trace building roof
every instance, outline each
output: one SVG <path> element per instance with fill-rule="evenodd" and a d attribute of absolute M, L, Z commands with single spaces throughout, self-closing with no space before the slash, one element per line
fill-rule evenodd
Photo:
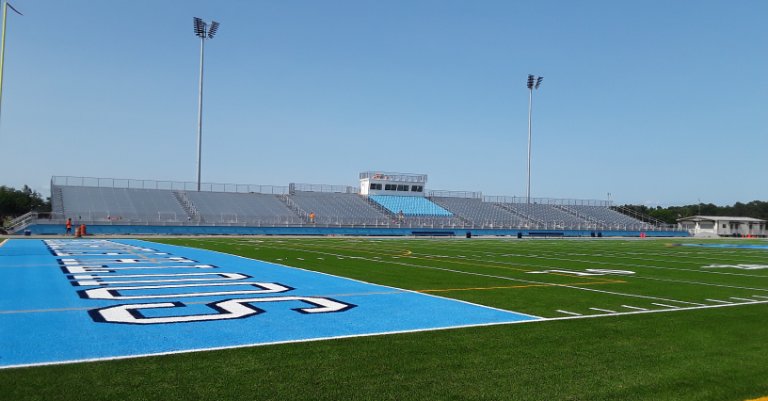
<path fill-rule="evenodd" d="M 751 223 L 765 223 L 766 220 L 748 217 L 719 216 L 690 216 L 683 218 L 677 219 L 678 222 L 687 221 L 717 221 L 715 222 L 724 221 L 744 222 Z"/>

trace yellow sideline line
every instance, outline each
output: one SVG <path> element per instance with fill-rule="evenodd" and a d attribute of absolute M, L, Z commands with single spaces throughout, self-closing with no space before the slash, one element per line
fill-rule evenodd
<path fill-rule="evenodd" d="M 539 287 L 561 286 L 566 285 L 585 285 L 602 284 L 625 283 L 625 281 L 617 280 L 608 280 L 610 281 L 597 282 L 575 283 L 559 284 L 555 283 L 541 284 L 533 284 L 510 286 L 477 287 L 471 288 L 438 289 L 416 290 L 418 292 L 423 292 L 427 293 L 432 292 L 440 292 L 463 291 L 482 290 L 505 289 Z M 768 401 L 768 398 L 757 400 L 748 400 L 751 401 Z"/>
<path fill-rule="evenodd" d="M 9 240 L 5 239 L 1 241 L 0 242 L 0 247 L 1 247 Z"/>
<path fill-rule="evenodd" d="M 766 397 L 761 397 L 756 399 L 746 400 L 747 401 L 768 401 L 768 396 L 764 396 Z"/>

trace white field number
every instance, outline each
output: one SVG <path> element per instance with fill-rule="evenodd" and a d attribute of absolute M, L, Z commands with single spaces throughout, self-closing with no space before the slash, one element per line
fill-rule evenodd
<path fill-rule="evenodd" d="M 532 271 L 526 273 L 539 274 L 564 274 L 580 276 L 593 276 L 616 275 L 630 275 L 635 274 L 635 272 L 626 270 L 595 269 L 587 269 L 583 271 L 576 271 L 560 269 L 550 269 L 552 270 Z"/>
<path fill-rule="evenodd" d="M 713 264 L 711 265 L 705 266 L 702 268 L 730 268 L 744 270 L 755 270 L 768 269 L 768 265 L 754 264 Z"/>

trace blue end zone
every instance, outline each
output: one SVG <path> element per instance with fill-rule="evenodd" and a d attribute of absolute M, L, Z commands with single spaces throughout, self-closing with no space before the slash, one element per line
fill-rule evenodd
<path fill-rule="evenodd" d="M 131 240 L 66 240 L 10 240 L 0 248 L 0 368 L 55 363 L 118 358 L 266 344 L 537 320 L 537 317 L 467 303 L 209 251 Z"/>

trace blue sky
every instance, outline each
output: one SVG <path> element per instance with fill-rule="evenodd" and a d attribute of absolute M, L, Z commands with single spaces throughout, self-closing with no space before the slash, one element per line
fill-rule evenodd
<path fill-rule="evenodd" d="M 196 180 L 196 135 L 199 41 L 192 32 L 192 16 L 221 21 L 218 36 L 206 44 L 203 181 L 283 185 L 293 182 L 355 185 L 359 171 L 378 170 L 429 174 L 428 189 L 481 191 L 486 195 L 524 195 L 526 187 L 527 107 L 526 75 L 530 73 L 546 77 L 541 88 L 534 93 L 532 197 L 605 199 L 609 191 L 617 203 L 678 204 L 705 202 L 720 204 L 768 199 L 765 160 L 768 147 L 768 33 L 766 1 L 535 1 L 232 1 L 45 1 L 15 0 L 11 3 L 26 15 L 9 15 L 0 138 L 0 184 L 18 187 L 27 184 L 46 194 L 51 175 L 63 175 L 189 181 Z"/>

